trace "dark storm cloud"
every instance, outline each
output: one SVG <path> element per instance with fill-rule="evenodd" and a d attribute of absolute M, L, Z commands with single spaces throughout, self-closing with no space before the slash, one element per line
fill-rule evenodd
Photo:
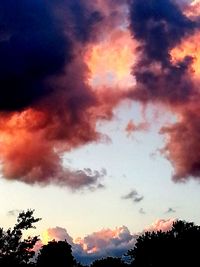
<path fill-rule="evenodd" d="M 44 80 L 50 76 L 58 74 L 63 70 L 65 63 L 70 61 L 71 55 L 71 47 L 69 39 L 65 35 L 61 22 L 54 16 L 52 7 L 46 4 L 46 1 L 32 0 L 9 0 L 7 1 L 1 1 L 0 6 L 0 93 L 0 110 L 5 111 L 11 111 L 20 110 L 28 106 L 33 104 L 37 101 L 53 90 L 49 84 Z"/>
<path fill-rule="evenodd" d="M 193 81 L 191 67 L 195 59 L 189 52 L 182 58 L 173 62 L 170 51 L 190 36 L 198 35 L 199 27 L 199 19 L 194 16 L 189 17 L 181 10 L 182 0 L 178 7 L 177 1 L 167 0 L 132 0 L 128 1 L 108 0 L 96 0 L 92 1 L 80 0 L 9 0 L 0 2 L 0 158 L 2 169 L 2 177 L 11 180 L 16 180 L 31 184 L 38 184 L 45 185 L 51 183 L 69 187 L 75 190 L 86 186 L 92 189 L 102 187 L 100 180 L 106 175 L 104 171 L 93 171 L 89 169 L 77 170 L 63 167 L 63 157 L 64 153 L 92 142 L 105 140 L 105 136 L 99 133 L 97 129 L 98 119 L 111 120 L 113 116 L 113 110 L 121 100 L 127 97 L 145 103 L 164 104 L 177 115 L 177 122 L 162 128 L 161 133 L 168 136 L 166 144 L 162 152 L 171 162 L 174 168 L 174 181 L 184 181 L 190 177 L 200 178 L 199 131 L 200 114 L 199 109 L 199 81 Z M 93 90 L 88 83 L 90 72 L 89 68 L 85 61 L 85 51 L 111 33 L 115 27 L 124 29 L 127 24 L 128 7 L 129 8 L 130 30 L 134 39 L 137 43 L 136 56 L 137 60 L 132 71 L 137 86 L 129 90 Z M 141 201 L 143 197 L 132 192 L 125 197 L 132 198 L 136 202 Z M 130 124 L 130 131 L 136 126 Z M 140 129 L 145 125 L 138 125 Z"/>
<path fill-rule="evenodd" d="M 47 82 L 47 78 L 61 74 L 64 70 L 65 65 L 71 61 L 74 47 L 71 40 L 75 38 L 85 43 L 89 38 L 94 24 L 101 20 L 101 14 L 97 11 L 91 11 L 85 6 L 83 1 L 71 1 L 61 0 L 57 1 L 53 0 L 48 1 L 32 0 L 9 0 L 7 1 L 1 1 L 0 6 L 0 97 L 0 110 L 5 111 L 14 111 L 23 109 L 33 104 L 56 89 L 51 84 Z"/>
<path fill-rule="evenodd" d="M 200 34 L 199 15 L 199 5 L 194 3 L 192 6 L 184 1 L 162 0 L 132 0 L 130 3 L 130 29 L 134 38 L 138 41 L 137 52 L 137 61 L 132 71 L 136 81 L 136 86 L 127 94 L 131 98 L 145 104 L 152 103 L 165 106 L 168 109 L 176 116 L 176 120 L 173 124 L 162 127 L 160 133 L 167 136 L 165 147 L 161 151 L 163 154 L 171 163 L 174 169 L 173 180 L 177 182 L 184 182 L 191 178 L 199 179 L 200 175 L 199 134 L 199 123 L 200 119 L 199 112 L 199 99 L 200 101 L 199 86 L 200 86 L 198 77 L 199 67 L 197 61 L 199 58 L 199 49 L 198 42 Z M 174 60 L 173 50 L 179 48 Z M 195 49 L 191 48 L 195 42 Z"/>
<path fill-rule="evenodd" d="M 66 0 L 27 0 L 9 0 L 0 2 L 0 112 L 0 129 L 2 140 L 0 147 L 0 159 L 2 166 L 3 177 L 12 180 L 19 180 L 29 184 L 39 184 L 43 185 L 51 183 L 72 188 L 73 190 L 88 187 L 92 189 L 104 187 L 98 180 L 105 175 L 105 171 L 94 171 L 90 169 L 78 170 L 63 167 L 62 160 L 63 153 L 73 148 L 99 139 L 101 135 L 96 131 L 95 114 L 89 113 L 89 108 L 94 107 L 98 102 L 90 87 L 86 84 L 88 69 L 84 61 L 83 52 L 87 43 L 93 41 L 93 32 L 102 16 L 97 10 L 84 1 Z"/>
<path fill-rule="evenodd" d="M 133 69 L 133 73 L 136 79 L 138 90 L 132 93 L 135 98 L 144 101 L 154 101 L 154 100 L 170 102 L 185 101 L 188 97 L 193 86 L 191 81 L 187 74 L 188 67 L 189 67 L 193 59 L 189 55 L 179 62 L 175 64 L 171 63 L 170 51 L 174 47 L 185 37 L 193 33 L 197 27 L 197 23 L 186 17 L 175 2 L 170 0 L 132 0 L 130 4 L 130 28 L 135 39 L 139 42 L 138 51 L 139 58 L 137 63 Z"/>
<path fill-rule="evenodd" d="M 70 13 L 73 19 L 74 31 L 76 38 L 83 42 L 87 42 L 90 37 L 90 33 L 91 35 L 93 25 L 99 22 L 103 19 L 103 17 L 100 12 L 96 10 L 91 12 L 88 8 L 85 8 L 85 4 L 84 1 L 80 0 L 75 0 L 73 1 L 69 1 L 69 10 L 71 11 Z"/>
<path fill-rule="evenodd" d="M 169 62 L 169 50 L 173 47 L 189 32 L 193 31 L 196 25 L 196 23 L 190 20 L 185 16 L 184 16 L 179 8 L 174 1 L 168 0 L 131 0 L 131 28 L 136 39 L 143 43 L 140 48 L 144 53 L 144 57 L 145 56 L 147 60 L 155 60 L 161 62 L 164 66 L 168 66 Z"/>

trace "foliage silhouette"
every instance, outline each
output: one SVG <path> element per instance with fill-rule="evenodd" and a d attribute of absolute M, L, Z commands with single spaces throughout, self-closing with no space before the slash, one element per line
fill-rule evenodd
<path fill-rule="evenodd" d="M 172 229 L 166 232 L 159 231 L 155 232 L 146 232 L 138 237 L 135 247 L 127 252 L 127 254 L 130 258 L 130 264 L 125 263 L 121 258 L 115 258 L 109 257 L 97 260 L 92 263 L 90 267 L 170 267 L 168 266 L 187 267 L 200 266 L 200 250 L 199 246 L 200 238 L 200 226 L 197 226 L 193 223 L 178 220 L 173 223 Z M 30 266 L 41 267 L 47 266 L 66 267 L 82 267 L 81 264 L 77 263 L 72 254 L 72 247 L 65 241 L 50 241 L 47 245 L 43 245 L 38 254 L 38 256 L 33 263 L 33 257 L 35 253 L 33 249 L 36 243 L 39 239 L 38 236 L 30 237 L 23 239 L 23 232 L 28 229 L 35 228 L 35 223 L 41 219 L 33 217 L 34 210 L 27 210 L 26 212 L 22 212 L 18 215 L 17 222 L 14 227 L 7 230 L 0 228 L 0 267 L 26 267 Z"/>
<path fill-rule="evenodd" d="M 71 267 L 76 265 L 76 263 L 72 255 L 71 245 L 70 245 L 65 241 L 58 241 L 52 240 L 54 241 L 50 241 L 47 245 L 43 245 L 38 256 L 37 261 L 37 266 L 40 267 L 52 266 L 61 267 Z"/>
<path fill-rule="evenodd" d="M 199 247 L 200 237 L 200 227 L 188 222 L 181 221 L 174 222 L 171 230 L 166 232 L 159 231 L 157 232 L 147 232 L 138 238 L 134 249 L 130 250 L 128 254 L 132 260 L 131 267 L 165 267 L 174 266 L 181 267 L 200 266 L 200 251 Z"/>
<path fill-rule="evenodd" d="M 91 267 L 124 267 L 129 266 L 123 262 L 121 258 L 118 258 L 108 257 L 106 258 L 94 261 L 91 265 Z"/>
<path fill-rule="evenodd" d="M 0 267 L 4 267 L 27 266 L 29 264 L 31 265 L 30 261 L 35 253 L 32 249 L 38 240 L 38 236 L 30 237 L 26 239 L 22 239 L 23 231 L 28 229 L 35 228 L 34 224 L 40 220 L 40 218 L 34 218 L 33 214 L 35 210 L 28 210 L 22 212 L 18 214 L 17 222 L 13 228 L 13 229 L 9 228 L 6 232 L 3 228 L 0 228 Z"/>

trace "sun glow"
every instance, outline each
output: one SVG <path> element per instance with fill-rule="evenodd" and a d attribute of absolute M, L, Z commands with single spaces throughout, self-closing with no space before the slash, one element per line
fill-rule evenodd
<path fill-rule="evenodd" d="M 45 230 L 41 235 L 41 241 L 43 245 L 49 244 L 47 243 L 50 242 L 52 239 L 50 235 L 49 234 L 48 230 Z"/>
<path fill-rule="evenodd" d="M 200 76 L 200 33 L 199 33 L 194 34 L 194 35 L 183 40 L 181 44 L 172 50 L 171 53 L 172 60 L 173 62 L 177 62 L 182 60 L 186 57 L 188 56 L 192 57 L 191 73 L 197 78 Z"/>
<path fill-rule="evenodd" d="M 134 50 L 136 46 L 128 30 L 124 31 L 120 30 L 117 30 L 109 36 L 109 38 L 101 42 L 101 43 L 90 46 L 87 51 L 85 57 L 85 61 L 89 69 L 90 73 L 88 83 L 93 87 L 111 86 L 114 87 L 116 86 L 121 87 L 131 87 L 134 83 L 134 79 L 131 73 L 132 69 L 135 59 Z"/>

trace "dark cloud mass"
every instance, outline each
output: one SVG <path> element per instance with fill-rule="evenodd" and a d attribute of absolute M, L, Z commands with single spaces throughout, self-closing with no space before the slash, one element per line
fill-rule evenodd
<path fill-rule="evenodd" d="M 144 53 L 144 57 L 146 58 L 147 62 L 152 60 L 160 62 L 165 66 L 168 66 L 170 58 L 169 50 L 177 44 L 182 38 L 195 29 L 196 23 L 187 18 L 181 11 L 174 1 L 170 0 L 131 0 L 131 28 L 136 39 L 142 42 L 140 48 Z"/>
<path fill-rule="evenodd" d="M 83 42 L 87 42 L 90 38 L 90 35 L 92 31 L 93 26 L 97 23 L 102 21 L 103 18 L 100 12 L 96 10 L 93 11 L 89 10 L 89 3 L 87 7 L 83 0 L 75 0 L 73 1 L 68 1 L 69 3 L 69 10 L 74 22 L 74 31 L 76 38 Z"/>
<path fill-rule="evenodd" d="M 187 70 L 193 58 L 189 56 L 189 55 L 179 62 L 173 65 L 171 61 L 170 50 L 174 47 L 185 37 L 190 34 L 192 34 L 197 27 L 197 23 L 186 17 L 181 11 L 175 1 L 167 0 L 132 0 L 130 6 L 130 19 L 131 21 L 130 28 L 134 37 L 139 41 L 138 51 L 139 57 L 137 64 L 133 67 L 133 73 L 136 79 L 138 89 L 133 94 L 135 98 L 144 101 L 155 101 L 178 102 L 187 100 L 192 88 L 192 83 L 187 73 Z"/>
<path fill-rule="evenodd" d="M 83 1 L 76 0 L 72 1 L 62 0 L 58 1 L 52 0 L 48 1 L 30 0 L 9 0 L 7 1 L 1 1 L 0 6 L 0 102 L 0 110 L 5 111 L 14 111 L 23 109 L 33 104 L 53 91 L 58 89 L 48 81 L 48 77 L 54 77 L 63 74 L 66 64 L 70 63 L 75 53 L 75 41 L 87 42 L 91 36 L 93 26 L 101 20 L 101 14 L 97 11 L 91 10 L 85 5 Z"/>
<path fill-rule="evenodd" d="M 87 84 L 88 69 L 84 61 L 83 52 L 87 43 L 93 42 L 93 32 L 98 24 L 103 18 L 98 10 L 83 1 L 52 0 L 46 1 L 34 0 L 9 0 L 0 2 L 0 128 L 1 139 L 0 150 L 0 158 L 4 177 L 12 180 L 16 179 L 31 184 L 37 183 L 42 184 L 53 183 L 70 187 L 75 189 L 87 186 L 93 188 L 93 186 L 102 187 L 99 179 L 105 175 L 105 171 L 79 170 L 70 170 L 62 166 L 62 157 L 64 152 L 93 141 L 98 141 L 102 137 L 96 130 L 96 115 L 95 110 L 91 111 L 98 103 L 98 99 Z"/>
<path fill-rule="evenodd" d="M 200 178 L 199 133 L 199 79 L 194 80 L 192 67 L 195 61 L 195 55 L 188 52 L 178 59 L 173 59 L 171 52 L 189 38 L 199 33 L 199 19 L 196 15 L 195 4 L 190 10 L 191 16 L 187 15 L 187 3 L 168 0 L 132 0 L 128 1 L 108 0 L 96 0 L 92 1 L 78 0 L 8 0 L 0 2 L 0 158 L 2 177 L 11 180 L 19 180 L 29 184 L 44 184 L 52 183 L 72 188 L 73 190 L 85 187 L 94 188 L 99 188 L 103 187 L 101 180 L 106 174 L 105 170 L 99 171 L 87 169 L 83 170 L 73 170 L 63 166 L 63 154 L 88 143 L 109 139 L 97 131 L 97 121 L 102 120 L 110 120 L 113 116 L 113 110 L 120 102 L 127 98 L 145 103 L 163 104 L 177 116 L 177 122 L 162 128 L 161 133 L 167 136 L 167 142 L 162 152 L 171 162 L 174 168 L 174 181 L 185 180 L 190 177 Z M 89 66 L 86 61 L 86 51 L 93 51 L 92 47 L 104 40 L 118 30 L 114 36 L 118 38 L 119 31 L 126 31 L 128 22 L 134 45 L 138 47 L 134 55 L 136 59 L 132 71 L 136 85 L 131 88 L 101 88 L 95 91 L 88 82 L 92 71 Z M 131 121 L 127 127 L 128 131 L 148 129 L 146 124 L 135 125 Z M 135 202 L 141 201 L 143 196 L 135 196 Z M 120 63 L 120 75 L 123 70 Z"/>
<path fill-rule="evenodd" d="M 47 5 L 47 1 L 32 0 L 28 1 L 24 0 L 10 0 L 6 1 L 1 1 L 0 6 L 0 67 L 0 109 L 3 111 L 13 111 L 20 110 L 35 103 L 37 101 L 53 90 L 46 80 L 49 76 L 60 74 L 66 64 L 70 61 L 72 50 L 69 38 L 64 33 L 62 22 L 58 20 L 54 14 L 53 7 Z"/>
<path fill-rule="evenodd" d="M 199 23 L 198 4 L 188 7 L 189 3 L 170 0 L 132 0 L 130 3 L 130 28 L 132 35 L 138 42 L 137 51 L 137 61 L 133 68 L 133 74 L 136 80 L 136 87 L 129 92 L 129 97 L 144 104 L 148 103 L 161 104 L 174 113 L 176 117 L 176 121 L 171 125 L 165 125 L 159 133 L 167 135 L 166 144 L 162 152 L 171 163 L 174 168 L 174 172 L 173 177 L 174 181 L 185 181 L 191 177 L 199 179 L 200 175 L 200 170 L 199 141 L 200 137 L 199 130 L 199 123 L 200 119 L 199 112 L 199 102 L 200 98 L 199 91 L 199 81 L 197 74 L 199 71 L 199 66 L 195 63 L 199 56 L 199 49 L 197 44 L 195 52 L 190 49 L 192 42 L 198 42 L 200 30 Z M 173 55 L 173 50 L 180 47 L 175 56 L 175 61 Z"/>

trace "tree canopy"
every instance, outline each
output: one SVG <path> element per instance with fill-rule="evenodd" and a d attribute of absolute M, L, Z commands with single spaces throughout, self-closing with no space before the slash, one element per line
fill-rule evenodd
<path fill-rule="evenodd" d="M 157 232 L 146 232 L 138 238 L 135 247 L 127 253 L 132 259 L 131 265 L 135 267 L 163 267 L 176 266 L 181 267 L 200 266 L 200 251 L 199 247 L 200 235 L 200 227 L 188 222 L 180 221 L 174 222 L 171 230 L 166 232 L 159 231 Z"/>
<path fill-rule="evenodd" d="M 0 266 L 4 267 L 10 266 L 8 267 L 22 266 L 26 264 L 29 264 L 31 260 L 35 253 L 33 249 L 36 243 L 39 239 L 38 236 L 30 237 L 23 239 L 23 231 L 28 229 L 35 228 L 34 224 L 40 220 L 40 218 L 34 218 L 33 214 L 35 210 L 29 210 L 21 212 L 18 216 L 17 221 L 14 227 L 6 230 L 0 227 Z"/>
<path fill-rule="evenodd" d="M 60 241 L 56 242 L 54 239 L 53 241 L 51 241 L 46 245 L 42 246 L 39 255 L 37 259 L 37 266 L 40 267 L 52 266 L 63 267 L 71 267 L 75 265 L 75 261 L 72 255 L 72 253 L 71 246 L 65 241 Z"/>
<path fill-rule="evenodd" d="M 99 260 L 94 261 L 91 265 L 91 267 L 127 267 L 128 265 L 123 262 L 121 258 L 106 257 L 108 258 L 104 258 Z"/>
<path fill-rule="evenodd" d="M 120 258 L 115 258 L 109 257 L 96 260 L 92 263 L 90 267 L 170 267 L 168 266 L 187 267 L 200 266 L 200 250 L 199 246 L 200 238 L 200 226 L 197 226 L 193 223 L 179 220 L 174 222 L 171 230 L 165 232 L 159 231 L 150 232 L 148 231 L 139 236 L 135 245 L 127 254 L 130 259 L 129 265 Z M 39 239 L 38 236 L 23 238 L 24 231 L 35 227 L 35 225 L 40 219 L 33 216 L 34 210 L 27 210 L 19 213 L 16 223 L 13 228 L 6 229 L 0 228 L 0 267 L 26 267 L 30 266 L 41 267 L 47 266 L 68 267 L 82 267 L 73 257 L 71 245 L 66 242 L 68 241 L 58 241 L 52 240 L 46 245 L 42 245 L 41 249 L 37 252 L 37 257 L 34 257 L 35 253 L 34 248 L 36 243 Z"/>

